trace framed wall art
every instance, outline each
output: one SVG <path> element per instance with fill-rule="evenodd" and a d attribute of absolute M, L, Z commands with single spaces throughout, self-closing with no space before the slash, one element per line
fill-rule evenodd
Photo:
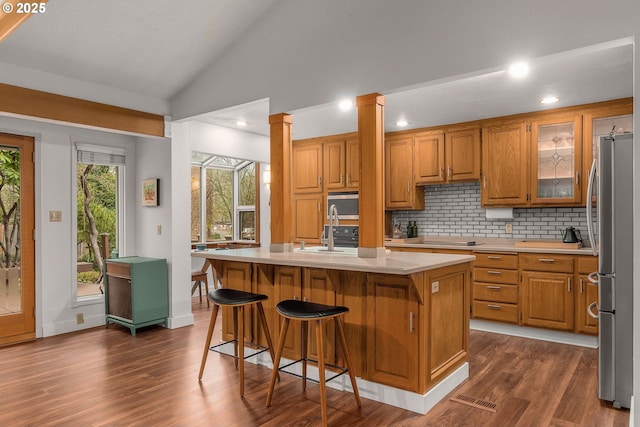
<path fill-rule="evenodd" d="M 150 179 L 146 179 L 142 181 L 142 206 L 159 206 L 159 179 L 155 178 Z"/>

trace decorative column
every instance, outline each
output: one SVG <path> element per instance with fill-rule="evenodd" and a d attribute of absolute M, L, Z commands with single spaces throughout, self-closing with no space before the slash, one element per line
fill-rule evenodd
<path fill-rule="evenodd" d="M 271 216 L 270 221 L 271 237 L 270 252 L 288 252 L 293 251 L 292 235 L 291 186 L 291 150 L 292 138 L 291 134 L 292 116 L 285 113 L 280 113 L 269 116 L 270 132 L 270 155 L 271 177 Z"/>
<path fill-rule="evenodd" d="M 384 215 L 384 115 L 385 97 L 377 93 L 356 97 L 356 103 L 358 110 L 358 131 L 360 160 L 361 164 L 359 194 L 359 241 L 358 256 L 365 258 L 376 258 L 385 256 L 384 239 L 385 220 Z"/>

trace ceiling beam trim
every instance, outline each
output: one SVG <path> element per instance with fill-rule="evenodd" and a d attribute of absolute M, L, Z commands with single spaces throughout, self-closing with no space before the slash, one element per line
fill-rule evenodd
<path fill-rule="evenodd" d="M 0 83 L 0 114 L 25 116 L 84 126 L 86 126 L 154 137 L 165 137 L 165 120 L 164 116 L 124 108 L 45 92 Z"/>

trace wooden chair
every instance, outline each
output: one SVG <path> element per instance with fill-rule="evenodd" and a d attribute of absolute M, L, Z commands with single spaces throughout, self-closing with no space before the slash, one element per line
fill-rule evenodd
<path fill-rule="evenodd" d="M 191 290 L 192 296 L 196 288 L 198 289 L 199 297 L 199 301 L 202 302 L 202 298 L 201 287 L 204 282 L 206 294 L 208 295 L 209 293 L 208 279 L 208 275 L 206 271 L 196 270 L 197 271 L 192 271 L 191 276 L 191 280 L 193 284 Z M 209 299 L 207 297 L 207 307 L 211 306 L 210 305 Z"/>

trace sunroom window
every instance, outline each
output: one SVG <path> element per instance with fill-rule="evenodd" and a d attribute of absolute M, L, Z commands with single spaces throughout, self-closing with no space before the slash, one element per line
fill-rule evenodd
<path fill-rule="evenodd" d="M 251 161 L 228 157 L 195 152 L 192 156 L 191 185 L 191 242 L 242 241 L 256 241 L 257 206 L 256 199 L 256 163 Z"/>

